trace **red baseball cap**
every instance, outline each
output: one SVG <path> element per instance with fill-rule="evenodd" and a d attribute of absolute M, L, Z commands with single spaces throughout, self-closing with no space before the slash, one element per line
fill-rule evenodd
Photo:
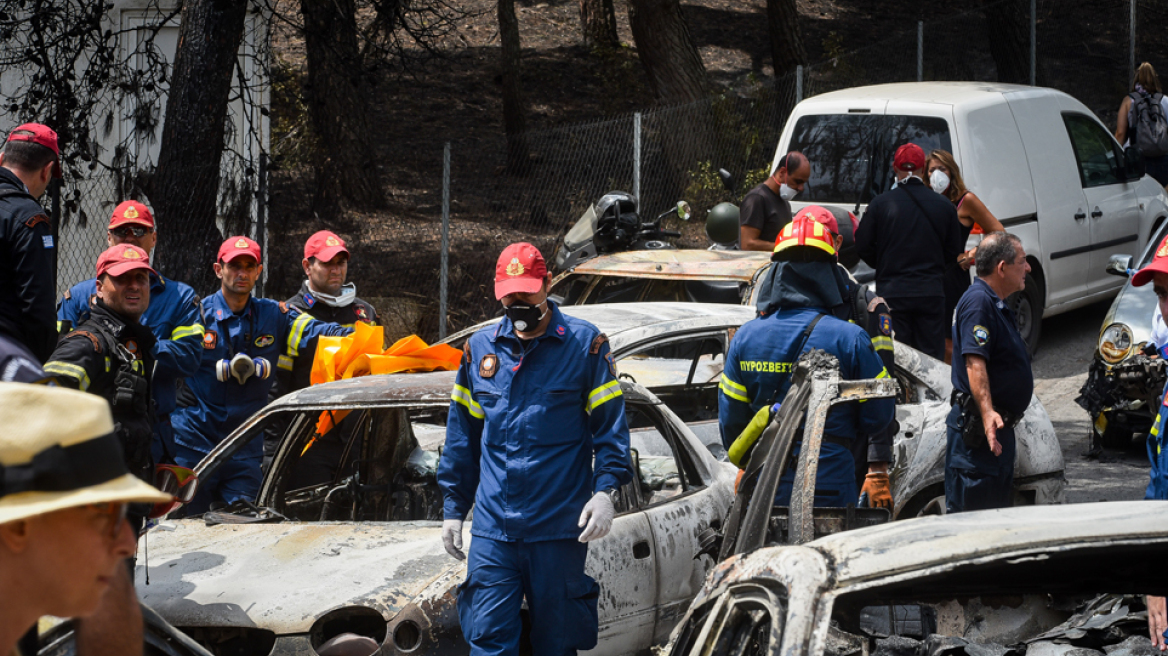
<path fill-rule="evenodd" d="M 917 144 L 908 143 L 899 147 L 894 158 L 894 168 L 902 170 L 913 171 L 925 168 L 926 163 L 924 151 Z"/>
<path fill-rule="evenodd" d="M 828 229 L 834 236 L 838 237 L 840 233 L 837 220 L 830 210 L 818 205 L 809 205 L 799 210 L 794 216 L 792 220 L 806 216 L 818 222 Z"/>
<path fill-rule="evenodd" d="M 1159 245 L 1151 264 L 1141 269 L 1132 276 L 1132 282 L 1133 286 L 1143 286 L 1152 281 L 1154 273 L 1163 273 L 1168 274 L 1168 236 Z"/>
<path fill-rule="evenodd" d="M 153 217 L 151 212 L 144 204 L 130 199 L 119 204 L 113 212 L 108 228 L 111 229 L 127 224 L 137 224 L 146 226 L 152 228 L 155 226 Z"/>
<path fill-rule="evenodd" d="M 323 262 L 331 261 L 339 253 L 349 254 L 344 241 L 334 233 L 323 229 L 312 235 L 305 244 L 304 255 L 305 259 L 314 257 Z"/>
<path fill-rule="evenodd" d="M 19 126 L 10 132 L 7 141 L 29 141 L 49 148 L 57 158 L 53 168 L 52 174 L 54 178 L 62 178 L 58 140 L 57 133 L 46 125 L 35 123 L 27 123 Z"/>
<path fill-rule="evenodd" d="M 219 262 L 229 262 L 238 257 L 244 255 L 250 255 L 258 262 L 262 262 L 260 246 L 253 240 L 245 236 L 233 236 L 224 241 L 219 250 L 217 258 Z"/>
<path fill-rule="evenodd" d="M 514 293 L 534 293 L 540 290 L 547 275 L 546 263 L 540 251 L 530 243 L 520 242 L 505 247 L 496 264 L 495 291 L 497 300 L 501 300 L 504 296 Z"/>
<path fill-rule="evenodd" d="M 136 269 L 144 269 L 150 273 L 156 273 L 149 263 L 149 255 L 142 248 L 129 244 L 119 244 L 109 248 L 100 255 L 97 262 L 96 271 L 98 277 L 106 273 L 115 277 Z"/>

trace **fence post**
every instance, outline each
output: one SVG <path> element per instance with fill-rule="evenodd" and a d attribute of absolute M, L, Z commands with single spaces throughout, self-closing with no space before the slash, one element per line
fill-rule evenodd
<path fill-rule="evenodd" d="M 60 198 L 63 181 L 59 179 L 51 179 L 49 189 L 51 200 L 51 229 L 53 244 L 52 252 L 53 254 L 52 266 L 53 284 L 54 292 L 57 293 L 56 287 L 58 280 L 59 263 L 61 244 L 59 237 L 59 228 L 61 220 L 61 207 Z"/>
<path fill-rule="evenodd" d="M 261 245 L 262 251 L 266 260 L 269 252 L 269 247 L 266 223 L 267 179 L 267 154 L 262 152 L 259 156 L 258 173 L 256 219 L 255 237 Z M 264 294 L 264 289 L 269 267 L 264 267 L 264 272 L 258 283 L 257 295 L 262 298 Z"/>
<path fill-rule="evenodd" d="M 1134 82 L 1134 78 L 1136 66 L 1136 42 L 1137 20 L 1137 0 L 1130 0 L 1130 16 L 1129 39 L 1130 43 L 1129 50 L 1129 73 L 1130 81 Z"/>
<path fill-rule="evenodd" d="M 642 113 L 637 111 L 634 115 L 633 156 L 633 195 L 640 203 L 641 193 L 641 185 L 642 141 L 641 137 L 642 119 Z"/>
<path fill-rule="evenodd" d="M 796 70 L 796 105 L 803 100 L 803 65 L 797 65 Z"/>
<path fill-rule="evenodd" d="M 447 296 L 448 282 L 450 190 L 451 148 L 450 142 L 446 142 L 444 146 L 443 159 L 442 218 L 440 264 L 439 322 L 439 339 L 444 339 L 446 335 L 448 317 L 447 316 Z"/>
<path fill-rule="evenodd" d="M 1037 0 L 1031 0 L 1030 17 L 1030 86 L 1036 86 L 1037 50 L 1037 32 L 1036 28 L 1037 10 Z"/>
<path fill-rule="evenodd" d="M 923 53 L 924 25 L 924 21 L 918 21 L 917 42 L 917 82 L 923 82 Z"/>

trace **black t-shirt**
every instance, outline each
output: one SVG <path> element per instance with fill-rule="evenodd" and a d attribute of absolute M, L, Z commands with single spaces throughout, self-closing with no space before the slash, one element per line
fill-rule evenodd
<path fill-rule="evenodd" d="M 763 183 L 750 190 L 743 198 L 740 210 L 740 226 L 749 226 L 760 230 L 760 239 L 773 243 L 776 241 L 779 232 L 792 218 L 789 204 L 771 190 Z"/>
<path fill-rule="evenodd" d="M 964 357 L 968 354 L 979 355 L 986 359 L 991 400 L 995 407 L 1017 415 L 1024 412 L 1030 402 L 1034 387 L 1030 356 L 1018 330 L 1013 313 L 985 282 L 978 278 L 958 302 L 952 331 L 953 351 L 951 380 L 956 389 L 967 394 L 971 393 Z"/>

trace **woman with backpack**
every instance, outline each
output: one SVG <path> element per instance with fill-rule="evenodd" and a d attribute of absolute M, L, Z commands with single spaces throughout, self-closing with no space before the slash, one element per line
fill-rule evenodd
<path fill-rule="evenodd" d="M 1168 187 L 1168 100 L 1164 96 L 1158 76 L 1150 63 L 1144 62 L 1137 69 L 1132 90 L 1123 100 L 1119 109 L 1115 139 L 1125 146 L 1134 145 L 1143 155 L 1146 173 L 1154 178 L 1162 185 Z"/>

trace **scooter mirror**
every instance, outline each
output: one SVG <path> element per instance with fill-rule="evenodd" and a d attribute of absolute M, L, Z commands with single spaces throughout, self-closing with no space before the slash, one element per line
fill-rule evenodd
<path fill-rule="evenodd" d="M 677 213 L 680 219 L 687 222 L 691 217 L 691 208 L 687 201 L 682 200 L 677 202 Z"/>

